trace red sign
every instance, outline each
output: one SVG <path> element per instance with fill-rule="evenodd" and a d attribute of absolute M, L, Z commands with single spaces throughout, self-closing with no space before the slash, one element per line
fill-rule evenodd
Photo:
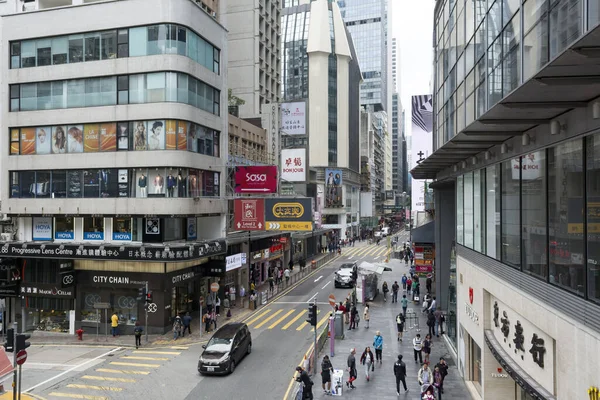
<path fill-rule="evenodd" d="M 234 199 L 234 228 L 237 230 L 248 231 L 265 230 L 264 199 Z"/>
<path fill-rule="evenodd" d="M 241 167 L 236 167 L 235 174 L 235 193 L 276 193 L 278 180 L 277 171 L 277 166 L 243 166 Z"/>
<path fill-rule="evenodd" d="M 27 353 L 25 350 L 21 350 L 17 353 L 16 360 L 17 365 L 20 365 L 24 364 L 27 358 Z"/>
<path fill-rule="evenodd" d="M 469 298 L 470 304 L 473 304 L 474 296 L 473 288 L 471 287 L 469 287 Z"/>
<path fill-rule="evenodd" d="M 283 246 L 282 244 L 278 244 L 270 247 L 269 251 L 271 252 L 269 253 L 275 253 L 283 250 Z"/>

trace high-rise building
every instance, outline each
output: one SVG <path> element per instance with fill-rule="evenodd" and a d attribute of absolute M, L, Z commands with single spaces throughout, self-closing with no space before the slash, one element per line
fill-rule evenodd
<path fill-rule="evenodd" d="M 282 57 L 283 97 L 285 101 L 305 104 L 307 117 L 306 134 L 302 135 L 284 132 L 282 138 L 283 146 L 282 155 L 306 150 L 309 168 L 305 179 L 299 179 L 295 191 L 315 198 L 318 213 L 321 217 L 322 227 L 334 230 L 338 238 L 350 237 L 358 233 L 360 170 L 359 121 L 360 103 L 359 95 L 360 71 L 350 35 L 344 24 L 337 3 L 326 0 L 286 2 L 282 15 Z"/>
<path fill-rule="evenodd" d="M 590 350 L 600 347 L 600 228 L 597 215 L 600 193 L 600 136 L 598 132 L 600 113 L 600 89 L 589 65 L 597 65 L 600 25 L 600 0 L 548 1 L 509 1 L 437 0 L 434 17 L 435 75 L 433 88 L 434 152 L 411 171 L 415 179 L 431 179 L 435 196 L 436 262 L 437 299 L 448 313 L 448 341 L 456 346 L 459 366 L 465 379 L 473 385 L 475 398 L 524 400 L 533 398 L 556 399 L 587 398 L 596 391 L 598 374 L 588 370 Z"/>
<path fill-rule="evenodd" d="M 281 0 L 220 0 L 223 11 L 220 19 L 228 31 L 228 38 L 229 58 L 227 62 L 228 84 L 233 94 L 245 102 L 239 106 L 239 118 L 258 118 L 261 114 L 263 104 L 279 103 L 281 92 L 281 24 Z"/>
<path fill-rule="evenodd" d="M 341 0 L 337 2 L 341 11 L 343 19 L 350 32 L 357 54 L 363 78 L 361 85 L 361 105 L 367 105 L 373 111 L 388 110 L 388 86 L 392 86 L 388 79 L 388 44 L 387 40 L 388 30 L 388 0 Z"/>
<path fill-rule="evenodd" d="M 2 260 L 23 280 L 17 293 L 17 285 L 2 286 L 2 295 L 10 298 L 5 322 L 18 321 L 23 330 L 37 329 L 47 323 L 46 330 L 72 331 L 80 327 L 105 330 L 105 324 L 98 319 L 95 305 L 108 303 L 119 318 L 120 334 L 132 334 L 135 323 L 144 316 L 143 302 L 135 302 L 139 289 L 147 284 L 152 294 L 148 324 L 150 333 L 165 333 L 177 312 L 197 310 L 197 301 L 189 300 L 208 295 L 210 284 L 224 276 L 226 202 L 222 200 L 227 152 L 226 73 L 222 70 L 227 56 L 226 30 L 198 3 L 187 0 L 69 1 L 39 0 L 32 2 L 9 0 L 0 5 L 2 15 L 2 41 L 7 47 L 1 58 L 2 91 L 11 95 L 0 103 L 2 110 L 1 130 L 10 134 L 10 142 L 0 142 L 2 235 Z"/>
<path fill-rule="evenodd" d="M 404 139 L 401 128 L 401 120 L 402 106 L 398 92 L 392 95 L 392 157 L 393 179 L 393 190 L 398 194 L 403 192 L 405 171 L 404 168 L 404 161 L 402 149 L 402 143 Z"/>
<path fill-rule="evenodd" d="M 392 93 L 400 92 L 397 81 L 397 67 L 399 64 L 399 55 L 397 49 L 397 42 L 396 38 L 392 38 L 392 57 L 391 61 L 392 75 Z"/>

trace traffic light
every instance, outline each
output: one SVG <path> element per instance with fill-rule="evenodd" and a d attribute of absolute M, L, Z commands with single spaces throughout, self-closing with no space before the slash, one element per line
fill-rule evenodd
<path fill-rule="evenodd" d="M 317 305 L 315 304 L 310 304 L 308 307 L 308 315 L 306 320 L 310 325 L 315 326 L 317 325 Z"/>
<path fill-rule="evenodd" d="M 145 297 L 145 302 L 148 303 L 153 303 L 152 291 L 148 291 Z"/>
<path fill-rule="evenodd" d="M 144 300 L 146 297 L 146 290 L 145 286 L 138 289 L 138 293 L 137 300 L 140 301 Z"/>
<path fill-rule="evenodd" d="M 6 352 L 13 352 L 14 350 L 14 330 L 15 329 L 11 328 L 6 330 L 6 340 L 4 343 L 4 347 Z"/>
<path fill-rule="evenodd" d="M 16 346 L 15 351 L 19 352 L 17 351 L 23 350 L 29 347 L 30 347 L 30 343 L 26 340 L 32 336 L 28 334 L 18 334 L 16 340 Z"/>

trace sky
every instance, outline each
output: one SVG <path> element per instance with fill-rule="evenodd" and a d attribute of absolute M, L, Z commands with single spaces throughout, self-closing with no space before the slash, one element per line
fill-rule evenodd
<path fill-rule="evenodd" d="M 399 71 L 400 79 L 398 83 L 402 102 L 404 109 L 410 110 L 410 96 L 430 93 L 430 81 L 432 81 L 432 73 L 433 51 L 432 47 L 433 29 L 433 13 L 435 0 L 389 0 L 392 10 L 392 37 L 396 37 L 400 60 Z"/>

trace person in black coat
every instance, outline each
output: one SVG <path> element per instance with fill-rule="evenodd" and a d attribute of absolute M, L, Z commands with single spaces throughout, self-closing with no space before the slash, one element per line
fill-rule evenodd
<path fill-rule="evenodd" d="M 409 391 L 406 384 L 405 380 L 406 376 L 406 364 L 402 360 L 403 356 L 398 354 L 398 359 L 394 365 L 394 374 L 396 378 L 396 384 L 397 394 L 400 395 L 400 382 L 402 382 L 405 392 Z"/>
<path fill-rule="evenodd" d="M 435 334 L 435 316 L 433 312 L 434 311 L 429 311 L 427 319 L 427 325 L 429 329 L 429 334 L 432 338 Z"/>
<path fill-rule="evenodd" d="M 439 368 L 442 378 L 442 385 L 439 386 L 439 392 L 443 394 L 443 383 L 445 379 L 445 378 L 448 374 L 448 365 L 443 357 L 440 357 L 439 363 L 434 367 Z"/>
<path fill-rule="evenodd" d="M 303 398 L 306 399 L 312 400 L 313 398 L 312 390 L 313 382 L 310 378 L 308 374 L 302 367 L 298 366 L 296 370 L 300 375 L 295 378 L 297 382 L 302 382 L 304 386 L 303 394 Z"/>

